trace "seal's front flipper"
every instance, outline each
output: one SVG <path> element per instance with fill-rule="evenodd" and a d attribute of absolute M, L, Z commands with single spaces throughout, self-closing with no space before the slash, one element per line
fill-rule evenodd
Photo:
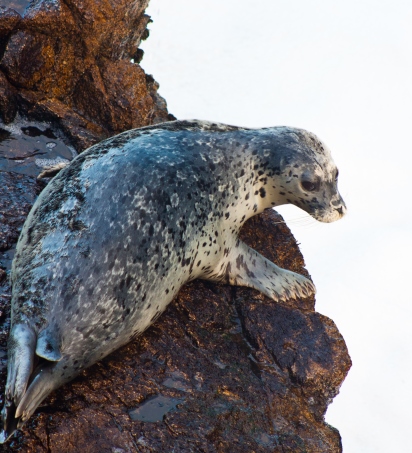
<path fill-rule="evenodd" d="M 286 301 L 289 299 L 304 298 L 315 294 L 316 290 L 314 284 L 307 278 L 299 274 L 283 269 L 279 267 L 239 240 L 226 257 L 220 264 L 219 275 L 214 279 L 226 282 L 233 285 L 247 286 L 256 289 L 271 298 L 277 301 Z"/>

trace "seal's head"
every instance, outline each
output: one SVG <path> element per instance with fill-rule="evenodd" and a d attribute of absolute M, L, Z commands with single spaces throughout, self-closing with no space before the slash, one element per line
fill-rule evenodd
<path fill-rule="evenodd" d="M 338 170 L 331 156 L 329 149 L 313 134 L 304 130 L 283 127 L 278 129 L 279 141 L 276 146 L 280 158 L 278 162 L 278 170 L 275 174 L 277 182 L 282 181 L 280 188 L 276 187 L 278 204 L 292 203 L 305 211 L 317 220 L 328 223 L 338 220 L 346 214 L 346 206 L 337 188 Z"/>

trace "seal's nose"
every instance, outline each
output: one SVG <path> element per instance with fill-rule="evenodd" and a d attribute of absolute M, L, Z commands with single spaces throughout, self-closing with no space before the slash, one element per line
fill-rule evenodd
<path fill-rule="evenodd" d="M 341 217 L 345 215 L 347 210 L 345 202 L 339 194 L 337 194 L 337 197 L 338 199 L 333 200 L 331 204 L 332 204 L 333 209 L 337 211 Z"/>
<path fill-rule="evenodd" d="M 345 215 L 347 210 L 345 202 L 341 199 L 340 198 L 340 202 L 338 206 L 339 207 L 334 207 L 334 210 L 338 212 L 338 214 L 342 217 Z M 337 203 L 333 203 L 334 206 L 337 206 Z"/>

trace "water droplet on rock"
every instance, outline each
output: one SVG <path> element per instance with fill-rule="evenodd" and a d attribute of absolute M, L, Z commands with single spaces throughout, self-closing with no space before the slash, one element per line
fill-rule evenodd
<path fill-rule="evenodd" d="M 143 403 L 137 408 L 128 412 L 132 420 L 137 420 L 147 422 L 155 422 L 162 421 L 165 414 L 174 409 L 175 409 L 178 404 L 184 401 L 184 399 L 174 398 L 159 395 L 147 400 Z"/>

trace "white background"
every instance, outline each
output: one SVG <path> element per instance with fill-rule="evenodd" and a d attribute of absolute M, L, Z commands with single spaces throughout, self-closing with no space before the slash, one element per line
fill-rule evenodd
<path fill-rule="evenodd" d="M 354 365 L 329 410 L 325 419 L 340 430 L 345 453 L 412 452 L 410 437 L 412 394 L 411 386 L 412 360 L 411 258 L 412 254 L 411 190 L 412 74 L 412 2 L 399 0 L 348 0 L 341 2 L 306 0 L 172 0 L 152 0 L 148 12 L 155 22 L 150 25 L 151 36 L 142 46 L 146 53 L 141 65 L 160 82 L 160 94 L 166 98 L 170 112 L 180 119 L 197 118 L 253 127 L 283 125 L 302 127 L 316 133 L 329 147 L 340 170 L 340 190 L 348 206 L 348 215 L 335 224 L 319 224 L 294 206 L 280 209 L 301 246 L 309 270 L 317 287 L 317 310 L 333 319 L 346 340 Z"/>

